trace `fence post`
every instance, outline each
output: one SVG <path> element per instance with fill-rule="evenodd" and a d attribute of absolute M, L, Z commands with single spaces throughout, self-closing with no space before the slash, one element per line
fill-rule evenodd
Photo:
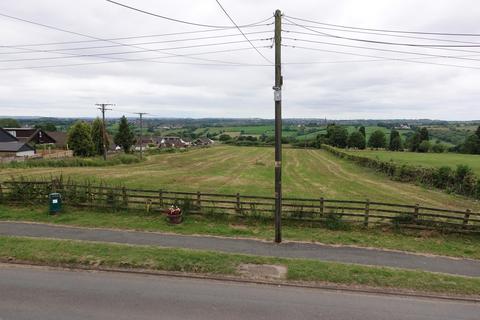
<path fill-rule="evenodd" d="M 240 195 L 238 192 L 236 195 L 236 209 L 237 213 L 240 213 L 241 210 Z"/>
<path fill-rule="evenodd" d="M 469 209 L 467 209 L 464 216 L 463 223 L 463 228 L 465 229 L 467 226 L 469 221 L 470 213 L 471 215 L 471 210 Z"/>
<path fill-rule="evenodd" d="M 163 191 L 161 188 L 159 191 L 159 205 L 162 209 L 164 205 L 163 202 Z"/>
<path fill-rule="evenodd" d="M 0 203 L 3 203 L 4 198 L 3 191 L 2 183 L 0 183 Z"/>
<path fill-rule="evenodd" d="M 320 213 L 323 217 L 324 211 L 324 199 L 322 196 L 320 199 Z"/>
<path fill-rule="evenodd" d="M 201 206 L 201 192 L 199 191 L 197 191 L 197 206 L 200 210 Z"/>
<path fill-rule="evenodd" d="M 87 193 L 88 191 L 88 200 L 91 208 L 92 206 L 93 208 L 93 204 L 94 196 L 90 182 L 88 182 Z"/>
<path fill-rule="evenodd" d="M 415 204 L 414 211 L 414 216 L 413 218 L 415 219 L 413 219 L 415 223 L 417 222 L 419 215 L 419 204 Z"/>
<path fill-rule="evenodd" d="M 369 199 L 367 199 L 365 204 L 365 208 L 364 223 L 364 227 L 368 227 L 369 219 L 370 203 Z"/>
<path fill-rule="evenodd" d="M 123 204 L 124 208 L 128 208 L 128 199 L 127 195 L 126 188 L 124 185 L 122 188 L 122 192 Z"/>

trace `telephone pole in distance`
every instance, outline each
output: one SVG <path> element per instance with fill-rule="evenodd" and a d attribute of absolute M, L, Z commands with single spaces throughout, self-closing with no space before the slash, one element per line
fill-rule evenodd
<path fill-rule="evenodd" d="M 140 119 L 140 159 L 143 159 L 143 141 L 142 137 L 143 133 L 143 115 L 149 114 L 144 112 L 139 112 L 134 114 L 138 114 Z"/>
<path fill-rule="evenodd" d="M 106 144 L 107 138 L 106 131 L 105 112 L 105 111 L 109 110 L 113 110 L 106 107 L 111 106 L 115 106 L 115 104 L 110 104 L 100 103 L 102 104 L 97 104 L 95 105 L 100 107 L 98 108 L 102 113 L 102 125 L 103 145 L 103 159 L 106 160 L 107 158 L 107 149 Z"/>

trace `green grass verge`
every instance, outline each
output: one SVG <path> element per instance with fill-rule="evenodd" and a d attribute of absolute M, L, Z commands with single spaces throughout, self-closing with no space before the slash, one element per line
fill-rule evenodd
<path fill-rule="evenodd" d="M 378 150 L 346 150 L 347 153 L 379 160 L 384 161 L 392 161 L 401 164 L 413 165 L 427 167 L 434 167 L 449 166 L 454 169 L 459 165 L 467 165 L 472 168 L 476 175 L 480 176 L 480 156 L 478 155 L 461 154 L 453 153 L 427 153 L 405 152 L 398 152 Z"/>
<path fill-rule="evenodd" d="M 191 250 L 161 248 L 149 246 L 135 246 L 74 241 L 9 237 L 0 237 L 0 260 L 29 262 L 52 265 L 75 265 L 103 267 L 139 268 L 146 269 L 227 275 L 237 275 L 237 271 L 240 264 L 279 264 L 288 267 L 287 279 L 301 281 L 318 281 L 341 284 L 347 284 L 406 289 L 429 292 L 476 295 L 480 294 L 480 278 L 474 278 L 388 268 L 374 267 L 325 262 L 311 260 L 274 258 Z"/>
<path fill-rule="evenodd" d="M 181 234 L 198 234 L 234 237 L 250 237 L 271 240 L 274 236 L 273 222 L 267 221 L 242 220 L 226 217 L 214 219 L 214 217 L 193 215 L 187 216 L 183 224 L 177 225 L 169 225 L 161 214 L 151 214 L 136 212 L 102 212 L 78 209 L 67 207 L 62 214 L 56 216 L 48 215 L 45 208 L 0 206 L 0 220 L 45 222 L 50 223 L 89 227 L 128 229 L 144 231 L 170 232 Z M 402 232 L 391 229 L 366 229 L 353 227 L 348 230 L 330 230 L 326 228 L 312 228 L 309 223 L 295 223 L 285 221 L 283 228 L 283 236 L 285 240 L 306 241 L 314 241 L 329 244 L 355 245 L 365 247 L 371 247 L 450 256 L 480 259 L 480 235 L 445 234 L 427 231 L 421 232 Z"/>

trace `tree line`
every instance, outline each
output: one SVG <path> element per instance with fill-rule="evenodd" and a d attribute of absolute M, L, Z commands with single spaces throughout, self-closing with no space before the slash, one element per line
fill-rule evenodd
<path fill-rule="evenodd" d="M 327 144 L 338 148 L 365 149 L 368 147 L 374 149 L 386 149 L 392 151 L 402 151 L 407 150 L 413 152 L 418 152 L 423 153 L 430 152 L 441 153 L 447 151 L 447 146 L 439 141 L 432 143 L 428 129 L 425 127 L 418 128 L 415 132 L 403 140 L 399 131 L 395 129 L 391 129 L 388 140 L 387 136 L 383 130 L 376 130 L 371 133 L 367 140 L 366 130 L 363 125 L 349 134 L 347 127 L 334 124 L 329 124 L 325 134 L 317 135 L 316 140 L 308 143 L 309 147 L 319 147 L 323 144 Z M 465 142 L 452 150 L 470 154 L 480 154 L 480 125 L 475 133 L 466 138 Z"/>

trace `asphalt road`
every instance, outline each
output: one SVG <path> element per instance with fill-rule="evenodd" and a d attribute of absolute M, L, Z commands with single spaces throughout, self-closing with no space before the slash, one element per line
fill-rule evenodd
<path fill-rule="evenodd" d="M 480 312 L 480 304 L 440 300 L 419 299 L 390 296 L 347 293 L 323 290 L 233 283 L 205 280 L 122 274 L 117 273 L 70 271 L 0 265 L 0 320 L 46 319 L 78 319 L 127 320 L 158 319 L 243 319 L 328 319 L 343 320 L 366 319 L 370 320 L 423 319 L 445 320 L 458 319 L 478 319 Z"/>
<path fill-rule="evenodd" d="M 457 259 L 444 257 L 423 256 L 419 255 L 375 249 L 368 249 L 344 246 L 340 247 L 308 243 L 297 243 L 293 242 L 278 244 L 254 240 L 221 238 L 204 236 L 190 236 L 155 233 L 99 229 L 91 229 L 16 222 L 0 222 L 0 235 L 59 238 L 64 239 L 97 241 L 141 245 L 153 245 L 165 247 L 184 248 L 266 256 L 314 259 L 339 262 L 423 270 L 469 276 L 480 276 L 480 260 Z"/>

